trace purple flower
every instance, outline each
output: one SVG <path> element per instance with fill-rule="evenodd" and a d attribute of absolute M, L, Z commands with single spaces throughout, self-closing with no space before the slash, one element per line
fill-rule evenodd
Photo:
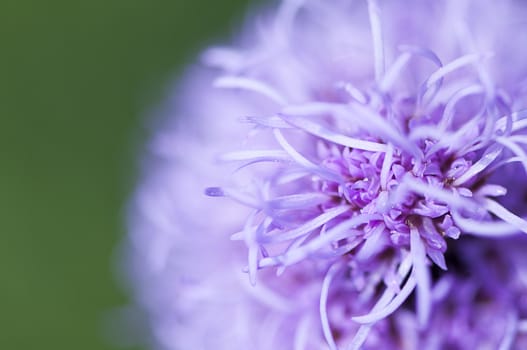
<path fill-rule="evenodd" d="M 129 264 L 138 303 L 148 315 L 154 349 L 481 349 L 527 348 L 527 261 L 522 256 L 527 247 L 527 103 L 527 28 L 525 3 L 509 0 L 500 2 L 467 0 L 407 1 L 291 0 L 257 18 L 235 46 L 210 48 L 203 56 L 205 67 L 192 68 L 166 107 L 146 157 L 143 180 L 136 193 L 130 213 Z"/>

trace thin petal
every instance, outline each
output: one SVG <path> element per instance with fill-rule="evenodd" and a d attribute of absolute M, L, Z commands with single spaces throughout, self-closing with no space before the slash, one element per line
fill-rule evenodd
<path fill-rule="evenodd" d="M 337 217 L 350 210 L 350 206 L 340 206 L 331 209 L 306 222 L 302 225 L 294 229 L 288 231 L 282 232 L 275 234 L 262 237 L 262 242 L 269 243 L 274 243 L 283 242 L 289 240 L 294 239 L 307 234 L 318 228 Z"/>
<path fill-rule="evenodd" d="M 460 57 L 448 63 L 441 67 L 429 76 L 424 85 L 425 89 L 428 89 L 438 81 L 443 78 L 448 74 L 458 69 L 463 67 L 477 62 L 483 59 L 493 56 L 489 53 L 483 55 L 481 54 L 468 54 Z"/>
<path fill-rule="evenodd" d="M 309 316 L 305 316 L 300 320 L 295 332 L 294 343 L 294 350 L 306 350 L 309 340 L 309 332 L 312 321 Z"/>
<path fill-rule="evenodd" d="M 430 276 L 427 264 L 425 246 L 421 239 L 418 229 L 415 227 L 411 227 L 410 232 L 410 241 L 411 253 L 413 260 L 414 272 L 417 283 L 417 310 L 418 320 L 421 327 L 425 327 L 429 319 L 431 307 L 431 285 Z"/>
<path fill-rule="evenodd" d="M 321 176 L 324 178 L 332 180 L 339 183 L 343 181 L 343 178 L 338 174 L 327 169 L 321 167 L 308 160 L 289 144 L 279 129 L 274 129 L 273 133 L 276 139 L 280 145 L 290 157 L 300 165 Z"/>
<path fill-rule="evenodd" d="M 393 158 L 393 147 L 389 144 L 388 143 L 387 148 L 381 169 L 380 178 L 381 188 L 386 191 L 388 181 L 389 179 L 388 178 L 392 164 Z"/>
<path fill-rule="evenodd" d="M 352 320 L 358 323 L 365 324 L 373 323 L 385 318 L 397 310 L 406 300 L 413 291 L 417 283 L 415 276 L 411 274 L 404 286 L 401 289 L 400 293 L 397 294 L 390 303 L 380 310 L 378 311 L 374 311 L 370 313 L 365 315 L 352 317 Z"/>
<path fill-rule="evenodd" d="M 368 324 L 362 324 L 357 332 L 351 342 L 346 349 L 349 350 L 360 350 L 374 324 L 370 323 Z M 370 312 L 376 312 L 385 308 L 394 297 L 395 293 L 392 288 L 386 288 L 383 294 L 379 299 Z M 400 265 L 398 271 L 398 277 L 402 278 L 406 276 L 411 267 L 411 257 L 409 254 L 403 261 Z"/>
<path fill-rule="evenodd" d="M 383 144 L 354 138 L 334 132 L 320 125 L 310 121 L 305 118 L 284 114 L 283 117 L 287 122 L 311 134 L 333 143 L 352 148 L 376 152 L 384 152 L 387 147 Z"/>
<path fill-rule="evenodd" d="M 337 350 L 337 346 L 330 327 L 329 320 L 327 312 L 327 304 L 329 289 L 331 282 L 339 270 L 340 268 L 340 264 L 333 264 L 329 269 L 325 276 L 323 280 L 319 303 L 319 310 L 322 326 L 323 333 L 326 340 L 331 350 Z"/>
<path fill-rule="evenodd" d="M 263 82 L 255 79 L 243 77 L 235 76 L 224 76 L 215 80 L 213 84 L 216 87 L 221 88 L 240 89 L 248 91 L 257 93 L 270 99 L 280 105 L 285 105 L 286 103 L 284 97 L 279 94 L 275 89 Z"/>
<path fill-rule="evenodd" d="M 394 199 L 402 195 L 409 189 L 427 198 L 432 198 L 447 204 L 453 208 L 462 208 L 467 210 L 476 211 L 478 208 L 477 204 L 471 200 L 460 196 L 454 192 L 424 183 L 409 175 L 408 175 L 403 178 L 404 179 L 394 195 Z"/>
<path fill-rule="evenodd" d="M 514 214 L 504 207 L 495 201 L 486 197 L 483 201 L 487 210 L 506 222 L 517 228 L 519 230 L 527 233 L 527 220 L 518 216 Z"/>
<path fill-rule="evenodd" d="M 266 202 L 266 206 L 271 209 L 274 210 L 299 209 L 304 208 L 315 207 L 318 205 L 328 201 L 331 197 L 323 193 L 317 192 L 307 193 L 296 194 L 278 197 L 272 199 Z"/>
<path fill-rule="evenodd" d="M 380 215 L 358 215 L 343 222 L 324 234 L 317 237 L 305 244 L 289 251 L 280 256 L 275 257 L 265 258 L 260 261 L 261 265 L 269 266 L 282 265 L 292 265 L 302 260 L 326 246 L 332 242 L 346 238 L 352 238 L 351 247 L 346 247 L 350 250 L 358 245 L 363 240 L 353 228 L 373 220 L 380 220 Z"/>
<path fill-rule="evenodd" d="M 507 138 L 501 137 L 500 137 L 496 139 L 496 140 L 512 151 L 515 155 L 521 159 L 521 162 L 524 167 L 526 174 L 527 172 L 527 153 L 519 146 L 518 145 Z"/>
<path fill-rule="evenodd" d="M 456 226 L 460 228 L 463 232 L 472 234 L 477 236 L 486 237 L 500 237 L 513 236 L 519 234 L 519 231 L 517 227 L 507 222 L 497 222 L 476 220 L 462 217 L 461 215 L 456 212 L 452 212 L 451 214 Z"/>
<path fill-rule="evenodd" d="M 378 4 L 376 0 L 368 0 L 368 10 L 373 43 L 375 76 L 377 82 L 380 82 L 384 74 L 385 66 L 384 48 L 384 44 L 382 34 L 382 26 L 380 18 L 380 10 Z"/>
<path fill-rule="evenodd" d="M 512 349 L 516 335 L 518 331 L 518 317 L 515 312 L 511 312 L 508 316 L 506 321 L 504 335 L 499 347 L 498 350 L 507 350 Z"/>
<path fill-rule="evenodd" d="M 475 163 L 462 175 L 452 183 L 456 186 L 460 186 L 488 167 L 491 163 L 495 161 L 500 154 L 502 153 L 503 147 L 495 144 L 488 148 L 480 159 Z"/>
<path fill-rule="evenodd" d="M 282 150 L 245 150 L 243 151 L 237 151 L 225 153 L 221 154 L 218 158 L 218 160 L 227 162 L 246 161 L 253 163 L 258 162 L 291 162 L 292 160 L 290 156 L 286 152 Z"/>

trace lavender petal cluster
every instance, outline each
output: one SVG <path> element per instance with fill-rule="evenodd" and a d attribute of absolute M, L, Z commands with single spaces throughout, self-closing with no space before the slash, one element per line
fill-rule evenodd
<path fill-rule="evenodd" d="M 216 46 L 205 51 L 200 64 L 190 68 L 162 109 L 143 163 L 144 172 L 130 207 L 127 263 L 137 305 L 148 319 L 151 349 L 167 350 L 206 349 L 228 350 L 509 349 L 527 349 L 527 45 L 527 4 L 517 0 L 426 0 L 285 0 L 253 17 L 232 46 Z"/>

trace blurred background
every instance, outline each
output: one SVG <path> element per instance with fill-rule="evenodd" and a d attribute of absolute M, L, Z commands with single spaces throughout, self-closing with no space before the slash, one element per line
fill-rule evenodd
<path fill-rule="evenodd" d="M 136 179 L 135 156 L 145 137 L 143 127 L 149 109 L 160 102 L 167 87 L 183 69 L 184 63 L 194 58 L 206 44 L 231 37 L 248 7 L 249 0 L 196 1 L 184 0 L 0 0 L 0 278 L 0 349 L 24 350 L 29 349 L 78 350 L 116 349 L 120 348 L 108 340 L 105 322 L 108 314 L 127 303 L 126 295 L 116 279 L 115 250 L 124 233 L 124 205 Z"/>

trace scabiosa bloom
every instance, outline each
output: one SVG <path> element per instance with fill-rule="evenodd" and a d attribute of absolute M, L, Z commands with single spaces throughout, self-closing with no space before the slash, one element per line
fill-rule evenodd
<path fill-rule="evenodd" d="M 193 68 L 165 108 L 145 161 L 143 180 L 135 195 L 130 216 L 129 263 L 138 302 L 148 315 L 154 349 L 170 349 L 503 349 L 527 347 L 527 263 L 523 257 L 527 247 L 527 202 L 527 84 L 525 3 L 510 0 L 499 2 L 467 0 L 417 1 L 290 0 L 256 18 L 233 47 L 215 47 L 203 53 L 204 66 Z"/>

